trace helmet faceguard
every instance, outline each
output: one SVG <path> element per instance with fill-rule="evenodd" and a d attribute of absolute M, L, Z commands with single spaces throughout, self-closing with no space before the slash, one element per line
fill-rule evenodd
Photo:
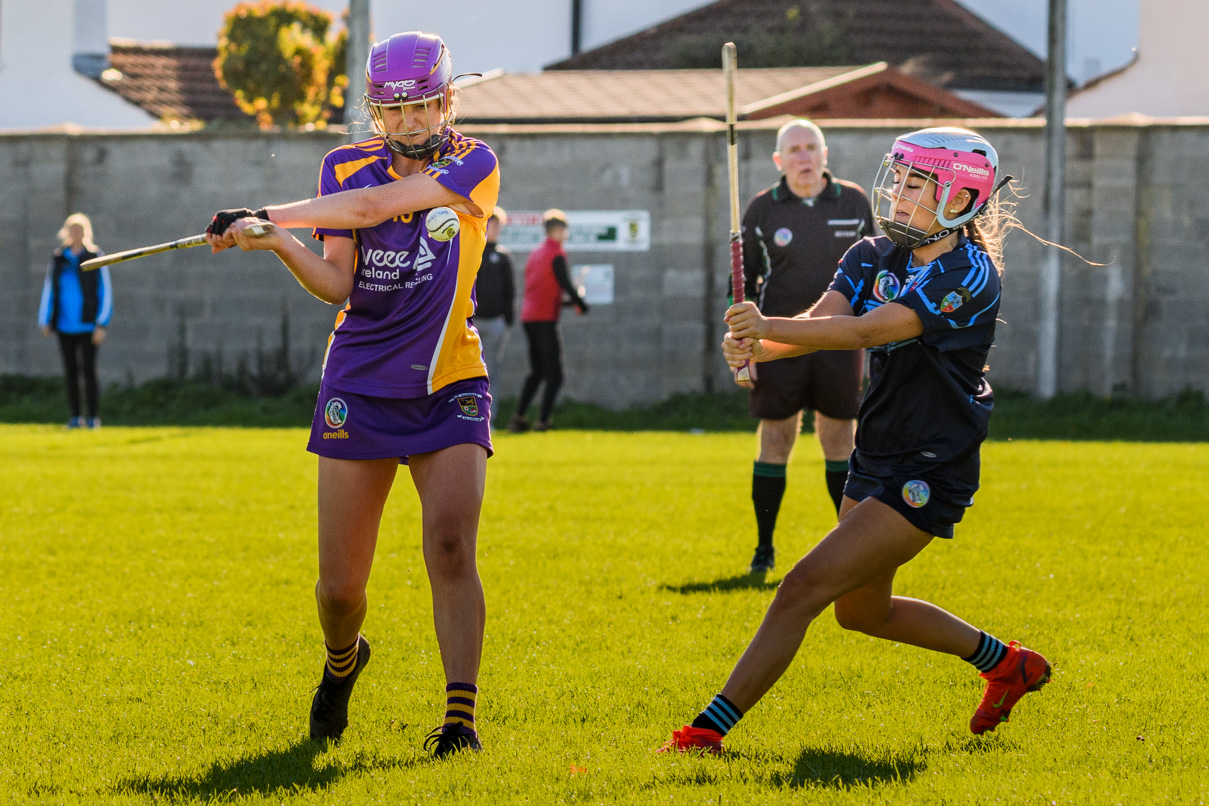
<path fill-rule="evenodd" d="M 885 157 L 874 183 L 874 215 L 883 232 L 897 245 L 912 249 L 938 241 L 948 236 L 983 212 L 996 191 L 1012 177 L 1006 177 L 996 185 L 999 156 L 987 140 L 974 132 L 959 128 L 939 127 L 920 130 L 899 137 Z M 911 176 L 935 183 L 935 192 L 927 198 L 910 199 L 902 193 Z M 969 191 L 970 199 L 963 209 L 951 215 L 947 211 L 948 205 L 963 190 Z M 935 221 L 942 229 L 930 233 Z"/>
<path fill-rule="evenodd" d="M 449 136 L 452 124 L 452 59 L 440 36 L 414 31 L 397 34 L 372 46 L 367 64 L 365 100 L 375 129 L 391 149 L 405 157 L 418 160 L 426 159 L 436 152 Z M 383 111 L 397 108 L 401 114 L 400 124 L 404 131 L 389 131 L 384 121 Z M 422 125 L 408 132 L 407 120 L 409 111 L 419 109 Z M 428 105 L 434 98 L 440 101 L 435 116 Z"/>

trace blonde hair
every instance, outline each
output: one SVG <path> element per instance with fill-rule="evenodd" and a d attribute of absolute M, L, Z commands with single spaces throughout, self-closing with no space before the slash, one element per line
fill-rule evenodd
<path fill-rule="evenodd" d="M 566 227 L 568 226 L 566 213 L 560 209 L 555 208 L 551 208 L 544 213 L 542 218 L 545 231 L 548 235 L 554 227 Z"/>
<path fill-rule="evenodd" d="M 1003 243 L 1007 231 L 1016 228 L 1024 229 L 1014 215 L 1015 201 L 1001 201 L 996 192 L 988 202 L 983 212 L 964 225 L 964 232 L 967 238 L 986 252 L 1002 276 L 1004 270 L 1003 259 Z"/>
<path fill-rule="evenodd" d="M 88 216 L 82 213 L 74 213 L 68 216 L 57 235 L 62 246 L 67 246 L 71 244 L 70 228 L 74 225 L 79 225 L 83 230 L 83 245 L 90 251 L 95 252 L 97 248 L 93 240 L 93 231 L 91 222 Z"/>
<path fill-rule="evenodd" d="M 1075 257 L 1088 265 L 1099 267 L 1105 265 L 1087 259 L 1069 247 L 1049 241 L 1037 235 L 1021 224 L 1015 215 L 1016 199 L 1023 197 L 1010 181 L 1006 187 L 1013 194 L 1010 200 L 1001 200 L 998 193 L 993 194 L 984 211 L 962 227 L 968 240 L 985 250 L 1002 276 L 1004 270 L 1003 259 L 1003 245 L 1007 233 L 1012 230 L 1020 230 L 1041 244 L 1061 250 Z"/>

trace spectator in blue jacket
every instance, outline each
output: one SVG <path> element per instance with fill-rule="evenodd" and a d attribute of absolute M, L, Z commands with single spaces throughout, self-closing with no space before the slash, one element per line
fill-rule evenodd
<path fill-rule="evenodd" d="M 92 226 L 88 217 L 80 212 L 68 217 L 58 235 L 61 245 L 52 255 L 43 289 L 39 311 L 39 325 L 46 336 L 57 334 L 64 367 L 70 414 L 67 428 L 100 428 L 99 394 L 95 360 L 98 347 L 104 339 L 112 311 L 112 286 L 108 269 L 103 267 L 95 271 L 80 271 L 80 264 L 102 254 L 93 241 Z M 80 378 L 83 382 L 86 415 L 81 418 Z"/>

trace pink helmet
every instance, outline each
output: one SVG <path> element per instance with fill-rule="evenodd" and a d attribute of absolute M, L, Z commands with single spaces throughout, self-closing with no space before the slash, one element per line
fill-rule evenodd
<path fill-rule="evenodd" d="M 452 123 L 452 60 L 448 49 L 438 35 L 415 31 L 394 35 L 373 45 L 367 62 L 365 98 L 375 129 L 393 150 L 411 159 L 427 159 L 448 139 Z M 434 98 L 440 98 L 439 118 L 435 121 L 430 119 L 426 127 L 410 132 L 389 132 L 383 121 L 383 108 L 397 108 L 401 111 L 412 105 L 426 106 Z M 415 146 L 390 135 L 422 135 L 426 133 L 428 138 Z"/>
<path fill-rule="evenodd" d="M 1003 183 L 997 183 L 999 163 L 997 153 L 987 140 L 975 132 L 955 127 L 938 127 L 919 130 L 900 136 L 886 155 L 874 183 L 875 217 L 885 234 L 898 245 L 913 249 L 942 239 L 983 212 L 994 193 Z M 901 189 L 910 173 L 935 182 L 935 210 L 916 204 L 906 222 L 896 217 Z M 963 190 L 970 192 L 971 200 L 962 210 L 951 217 L 946 212 L 947 204 Z M 933 214 L 942 227 L 940 232 L 929 235 Z M 917 221 L 915 213 L 922 210 L 925 214 Z"/>

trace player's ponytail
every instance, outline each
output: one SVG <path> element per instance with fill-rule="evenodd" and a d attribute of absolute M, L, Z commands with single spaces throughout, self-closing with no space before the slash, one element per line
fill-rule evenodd
<path fill-rule="evenodd" d="M 1002 275 L 1004 270 L 1003 257 L 1003 246 L 1006 234 L 1011 230 L 1019 229 L 1043 245 L 1053 247 L 1068 253 L 1091 266 L 1100 266 L 1105 265 L 1088 260 L 1073 250 L 1063 245 L 1051 242 L 1035 234 L 1022 225 L 1015 215 L 1016 198 L 1021 198 L 1014 185 L 1009 183 L 1006 189 L 1011 191 L 1012 199 L 1002 200 L 997 192 L 981 213 L 965 225 L 964 232 L 967 238 L 986 252 Z"/>

